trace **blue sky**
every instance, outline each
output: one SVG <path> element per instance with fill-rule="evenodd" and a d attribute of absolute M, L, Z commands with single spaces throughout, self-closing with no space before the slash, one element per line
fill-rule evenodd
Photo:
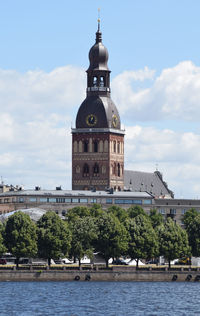
<path fill-rule="evenodd" d="M 71 167 L 70 128 L 74 123 L 77 110 L 85 96 L 86 78 L 85 71 L 88 66 L 88 52 L 94 42 L 97 26 L 98 8 L 101 9 L 101 27 L 103 34 L 103 42 L 108 49 L 112 83 L 112 97 L 120 112 L 122 121 L 127 130 L 126 145 L 125 168 L 153 172 L 157 163 L 165 179 L 177 197 L 200 197 L 200 148 L 200 129 L 199 124 L 200 106 L 200 18 L 200 0 L 165 0 L 130 0 L 120 1 L 106 0 L 42 1 L 34 0 L 0 1 L 0 39 L 1 43 L 0 56 L 0 123 L 4 131 L 0 139 L 0 169 L 5 183 L 24 184 L 26 188 L 39 184 L 48 189 L 60 184 L 65 188 L 71 188 L 70 171 Z"/>
<path fill-rule="evenodd" d="M 0 1 L 0 21 L 1 30 L 0 39 L 2 43 L 0 64 L 2 68 L 24 71 L 31 69 L 39 68 L 49 71 L 58 66 L 68 64 L 87 66 L 87 60 L 84 54 L 92 44 L 96 27 L 97 9 L 101 8 L 102 29 L 105 42 L 109 48 L 111 58 L 110 63 L 114 76 L 126 69 L 139 69 L 145 66 L 160 71 L 164 68 L 174 66 L 181 60 L 191 59 L 194 63 L 198 63 L 200 46 L 199 41 L 199 16 L 200 2 L 196 0 L 182 0 L 170 1 L 150 0 L 100 1 L 91 0 L 59 1 L 46 0 L 40 1 L 9 1 Z"/>

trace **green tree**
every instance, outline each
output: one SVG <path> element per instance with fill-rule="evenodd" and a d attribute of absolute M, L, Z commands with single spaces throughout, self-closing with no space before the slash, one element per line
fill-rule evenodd
<path fill-rule="evenodd" d="M 164 223 L 164 220 L 162 214 L 158 213 L 156 209 L 151 209 L 150 212 L 149 216 L 151 223 L 153 227 L 154 228 L 155 228 Z"/>
<path fill-rule="evenodd" d="M 158 253 L 158 242 L 157 235 L 153 228 L 149 219 L 146 215 L 140 214 L 133 218 L 128 219 L 125 224 L 130 237 L 129 241 L 128 250 L 128 254 L 131 258 L 136 260 L 137 266 L 138 267 L 139 258 L 140 259 L 144 259 L 151 258 L 157 255 Z"/>
<path fill-rule="evenodd" d="M 190 225 L 198 214 L 197 210 L 193 208 L 192 208 L 188 210 L 187 210 L 183 217 L 183 221 L 186 229 L 187 231 Z"/>
<path fill-rule="evenodd" d="M 91 217 L 77 218 L 75 222 L 74 220 L 71 224 L 70 227 L 72 234 L 72 239 L 71 246 L 70 255 L 79 260 L 79 267 L 81 264 L 81 257 L 82 259 L 85 254 L 89 257 L 93 257 L 94 247 L 94 241 L 96 240 L 97 236 L 97 228 L 95 224 L 95 219 L 90 216 Z"/>
<path fill-rule="evenodd" d="M 55 212 L 49 211 L 41 217 L 37 223 L 38 245 L 38 252 L 40 257 L 43 258 L 48 259 L 48 265 L 50 265 L 52 259 L 58 259 L 63 256 L 67 254 L 70 248 L 71 238 L 71 233 L 68 227 L 67 222 L 63 221 Z"/>
<path fill-rule="evenodd" d="M 126 222 L 124 221 L 128 218 L 128 214 L 126 210 L 118 206 L 114 205 L 108 208 L 108 213 L 110 213 L 114 215 L 116 217 L 117 217 L 120 222 L 121 223 Z"/>
<path fill-rule="evenodd" d="M 137 206 L 132 206 L 127 210 L 129 218 L 133 218 L 139 215 L 143 215 L 147 217 L 148 217 L 148 216 L 144 210 L 141 206 L 135 205 Z"/>
<path fill-rule="evenodd" d="M 104 211 L 103 211 L 101 206 L 100 205 L 95 203 L 96 204 L 91 205 L 93 206 L 89 208 L 90 214 L 92 217 L 97 217 L 103 214 Z"/>
<path fill-rule="evenodd" d="M 159 251 L 160 255 L 163 255 L 168 261 L 169 267 L 170 269 L 170 261 L 179 258 L 187 256 L 190 256 L 190 249 L 188 241 L 188 236 L 186 231 L 184 230 L 178 225 L 170 218 L 168 218 L 166 222 L 158 227 L 157 232 L 158 232 L 159 244 Z"/>
<path fill-rule="evenodd" d="M 191 252 L 193 256 L 198 257 L 200 256 L 200 214 L 196 214 L 195 210 L 194 213 L 191 209 L 192 212 L 189 214 L 191 215 L 190 217 L 188 213 L 187 215 L 188 215 L 185 219 L 184 224 L 186 221 L 186 230 L 188 234 L 189 243 L 191 247 Z M 193 216 L 194 214 L 196 216 Z"/>
<path fill-rule="evenodd" d="M 74 221 L 76 221 L 76 219 L 90 216 L 90 211 L 88 207 L 86 206 L 76 206 L 78 207 L 73 207 L 73 208 L 68 210 L 66 216 L 66 220 L 69 222 L 67 223 Z"/>
<path fill-rule="evenodd" d="M 3 233 L 4 235 L 4 227 L 0 222 L 0 255 L 2 255 L 5 251 L 6 253 L 6 248 L 4 244 Z"/>
<path fill-rule="evenodd" d="M 128 247 L 128 234 L 123 224 L 121 224 L 117 218 L 113 215 L 112 214 L 108 214 L 104 212 L 104 213 L 97 218 L 98 236 L 96 244 L 96 250 L 101 253 L 104 258 L 106 262 L 106 267 L 108 267 L 108 260 L 111 258 L 117 258 L 124 254 L 125 254 L 126 251 Z"/>
<path fill-rule="evenodd" d="M 19 260 L 22 257 L 34 257 L 37 253 L 37 241 L 36 226 L 33 222 L 28 215 L 20 211 L 18 211 L 9 217 L 6 223 L 5 231 L 4 236 L 5 240 L 5 244 L 9 252 L 11 252 L 16 258 L 16 264 L 18 268 Z"/>

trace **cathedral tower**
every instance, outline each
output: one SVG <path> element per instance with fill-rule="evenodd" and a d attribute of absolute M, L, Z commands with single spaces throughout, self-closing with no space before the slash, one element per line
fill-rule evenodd
<path fill-rule="evenodd" d="M 100 24 L 98 21 L 98 29 L 96 33 L 96 42 L 90 50 L 89 55 L 90 66 L 87 70 L 87 96 L 79 108 L 76 119 L 76 128 L 72 128 L 72 190 L 91 190 L 89 189 L 104 190 L 107 188 L 112 188 L 115 190 L 123 190 L 124 186 L 124 132 L 121 128 L 120 116 L 117 109 L 110 96 L 110 71 L 107 64 L 108 58 L 108 52 L 106 48 L 102 43 L 102 34 L 100 30 Z"/>

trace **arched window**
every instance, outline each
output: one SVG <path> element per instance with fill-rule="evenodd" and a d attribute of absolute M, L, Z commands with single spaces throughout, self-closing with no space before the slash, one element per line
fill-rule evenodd
<path fill-rule="evenodd" d="M 83 176 L 85 177 L 89 176 L 89 168 L 88 164 L 84 164 L 83 169 Z"/>
<path fill-rule="evenodd" d="M 98 141 L 95 140 L 94 143 L 94 152 L 98 152 Z"/>
<path fill-rule="evenodd" d="M 113 151 L 116 152 L 116 141 L 114 141 L 113 146 Z"/>
<path fill-rule="evenodd" d="M 116 175 L 116 163 L 114 163 L 113 168 L 113 175 Z"/>
<path fill-rule="evenodd" d="M 93 169 L 93 171 L 94 175 L 95 175 L 99 174 L 99 165 L 96 163 L 95 162 Z"/>
<path fill-rule="evenodd" d="M 82 151 L 82 141 L 80 139 L 79 144 L 79 153 L 83 152 Z"/>
<path fill-rule="evenodd" d="M 106 172 L 106 166 L 104 164 L 102 167 L 102 174 L 105 174 Z"/>
<path fill-rule="evenodd" d="M 117 152 L 120 153 L 120 142 L 118 142 L 117 147 Z"/>
<path fill-rule="evenodd" d="M 84 143 L 84 152 L 88 152 L 88 142 L 86 140 Z"/>
<path fill-rule="evenodd" d="M 104 143 L 104 152 L 108 152 L 108 140 L 105 140 Z"/>
<path fill-rule="evenodd" d="M 93 77 L 93 86 L 96 87 L 97 87 L 97 77 L 95 77 L 97 76 Z"/>
<path fill-rule="evenodd" d="M 121 191 L 121 187 L 119 185 L 118 187 L 118 191 Z"/>
<path fill-rule="evenodd" d="M 120 164 L 118 162 L 117 167 L 117 174 L 119 178 L 120 176 Z"/>
<path fill-rule="evenodd" d="M 74 152 L 76 153 L 78 150 L 78 145 L 76 140 L 74 143 Z"/>
<path fill-rule="evenodd" d="M 78 164 L 75 169 L 75 171 L 77 174 L 80 173 L 80 166 Z"/>
<path fill-rule="evenodd" d="M 105 80 L 103 76 L 101 76 L 100 79 L 100 86 L 103 87 L 105 86 Z"/>
<path fill-rule="evenodd" d="M 104 141 L 100 140 L 99 145 L 99 152 L 103 152 L 103 142 Z"/>

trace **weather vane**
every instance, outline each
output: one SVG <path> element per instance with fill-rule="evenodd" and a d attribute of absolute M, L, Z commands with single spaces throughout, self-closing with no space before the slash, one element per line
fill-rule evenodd
<path fill-rule="evenodd" d="M 100 30 L 100 8 L 98 8 L 98 30 Z"/>

